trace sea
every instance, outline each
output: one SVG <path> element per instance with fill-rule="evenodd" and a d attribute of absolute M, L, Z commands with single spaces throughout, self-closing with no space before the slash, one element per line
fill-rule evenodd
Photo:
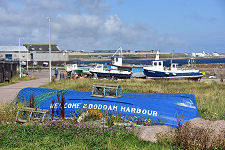
<path fill-rule="evenodd" d="M 221 63 L 225 63 L 225 58 L 195 58 L 192 63 L 195 64 L 204 64 Z M 123 60 L 123 64 L 129 64 L 133 65 L 131 64 L 138 65 L 151 65 L 151 62 L 154 60 L 139 60 L 141 59 L 135 60 L 136 59 L 130 60 L 125 60 L 127 59 Z M 100 60 L 98 61 L 82 61 L 76 62 L 80 64 L 84 64 L 86 65 L 98 63 L 98 64 L 102 64 L 111 63 L 111 61 L 109 60 L 102 61 Z M 189 60 L 190 59 L 173 59 L 172 61 L 173 63 L 177 63 L 180 66 L 187 64 L 188 64 Z M 162 60 L 164 61 L 164 66 L 170 67 L 169 66 L 171 62 L 171 59 L 166 59 Z"/>

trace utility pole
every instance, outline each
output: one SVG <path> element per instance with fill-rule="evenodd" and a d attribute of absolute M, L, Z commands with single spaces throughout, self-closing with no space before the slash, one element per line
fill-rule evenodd
<path fill-rule="evenodd" d="M 27 75 L 28 73 L 28 54 L 29 50 L 28 48 L 27 50 Z M 27 47 L 29 48 L 29 46 Z"/>
<path fill-rule="evenodd" d="M 50 25 L 50 17 L 48 17 L 49 29 L 49 82 L 51 83 L 52 78 L 51 80 L 52 77 L 51 68 L 51 38 Z"/>
<path fill-rule="evenodd" d="M 20 78 L 22 77 L 21 68 L 21 56 L 20 52 L 21 48 L 20 46 L 21 40 L 19 36 L 19 66 Z"/>

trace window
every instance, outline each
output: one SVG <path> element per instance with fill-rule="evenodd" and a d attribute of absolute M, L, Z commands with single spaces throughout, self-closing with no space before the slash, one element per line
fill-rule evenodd
<path fill-rule="evenodd" d="M 163 63 L 159 62 L 159 66 L 163 65 L 161 64 Z"/>
<path fill-rule="evenodd" d="M 157 66 L 157 62 L 153 62 L 155 63 L 152 65 Z"/>

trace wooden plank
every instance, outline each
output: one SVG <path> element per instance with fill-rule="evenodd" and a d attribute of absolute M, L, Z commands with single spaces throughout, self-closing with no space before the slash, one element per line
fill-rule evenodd
<path fill-rule="evenodd" d="M 106 87 L 119 87 L 121 85 L 113 84 L 109 84 L 97 83 L 93 83 L 93 86 L 97 86 Z"/>
<path fill-rule="evenodd" d="M 101 86 L 103 87 L 99 86 L 94 87 L 96 88 L 100 88 L 111 89 L 117 89 L 117 87 L 106 87 L 108 86 L 105 87 Z"/>
<path fill-rule="evenodd" d="M 26 123 L 28 121 L 23 119 L 18 119 L 17 122 L 24 123 Z"/>
<path fill-rule="evenodd" d="M 94 85 L 93 87 L 106 88 L 115 88 L 115 89 L 119 87 L 117 86 L 104 86 Z"/>
<path fill-rule="evenodd" d="M 40 113 L 45 113 L 50 112 L 48 110 L 35 108 L 24 107 L 19 109 L 21 111 L 31 112 Z"/>
<path fill-rule="evenodd" d="M 98 95 L 92 94 L 91 96 L 97 97 L 101 97 L 114 98 L 119 98 L 123 96 L 114 96 L 102 95 Z"/>

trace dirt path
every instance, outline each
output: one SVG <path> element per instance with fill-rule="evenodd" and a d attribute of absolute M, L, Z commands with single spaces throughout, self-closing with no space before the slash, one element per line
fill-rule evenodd
<path fill-rule="evenodd" d="M 35 80 L 25 81 L 21 81 L 17 83 L 6 86 L 4 86 L 0 87 L 0 103 L 9 103 L 16 98 L 17 95 L 20 90 L 27 87 L 38 87 L 49 82 L 49 72 L 46 70 L 44 70 L 40 72 L 31 72 L 29 73 L 38 77 L 39 78 Z"/>

